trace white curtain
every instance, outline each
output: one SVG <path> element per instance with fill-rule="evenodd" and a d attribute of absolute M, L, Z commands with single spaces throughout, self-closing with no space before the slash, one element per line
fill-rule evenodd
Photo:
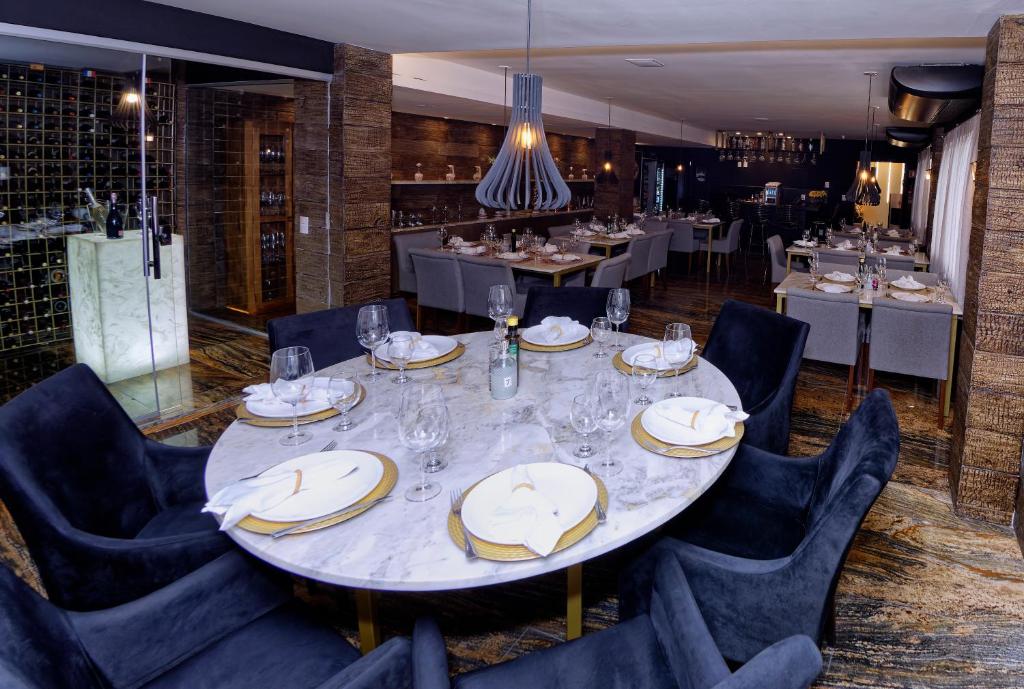
<path fill-rule="evenodd" d="M 936 198 L 933 219 L 933 234 L 930 248 L 931 271 L 944 275 L 949 282 L 952 293 L 961 305 L 964 299 L 971 216 L 974 190 L 973 167 L 976 157 L 980 117 L 976 115 L 947 134 L 945 138 L 941 163 L 938 173 Z"/>
<path fill-rule="evenodd" d="M 931 147 L 929 146 L 920 151 L 915 176 L 915 184 L 912 202 L 912 210 L 911 227 L 920 244 L 924 242 L 926 237 L 927 223 L 929 215 L 929 203 L 930 181 L 927 177 L 927 172 L 931 165 Z"/>

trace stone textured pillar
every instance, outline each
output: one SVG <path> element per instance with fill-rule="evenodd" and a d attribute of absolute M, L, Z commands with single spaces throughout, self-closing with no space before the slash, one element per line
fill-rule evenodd
<path fill-rule="evenodd" d="M 392 92 L 392 57 L 388 54 L 349 45 L 337 45 L 334 54 L 334 78 L 330 85 L 314 82 L 296 83 L 295 176 L 296 216 L 305 215 L 311 220 L 309 235 L 296 234 L 296 285 L 297 309 L 301 312 L 361 302 L 390 296 L 390 181 L 391 159 L 390 128 Z"/>
<path fill-rule="evenodd" d="M 1024 16 L 1006 16 L 997 21 L 988 38 L 977 163 L 962 335 L 960 342 L 950 472 L 950 485 L 956 513 L 1008 525 L 1012 517 L 1020 479 L 1022 439 L 1024 435 L 1024 223 L 1020 221 L 1024 200 Z"/>
<path fill-rule="evenodd" d="M 635 159 L 636 135 L 634 131 L 620 129 L 598 128 L 596 134 L 594 149 L 594 176 L 599 173 L 608 153 L 619 182 L 615 184 L 595 182 L 594 205 L 595 214 L 598 218 L 605 219 L 617 214 L 628 220 L 632 219 Z"/>

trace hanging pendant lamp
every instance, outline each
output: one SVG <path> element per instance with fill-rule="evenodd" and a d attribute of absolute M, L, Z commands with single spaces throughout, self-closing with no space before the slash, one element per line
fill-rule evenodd
<path fill-rule="evenodd" d="M 602 184 L 606 183 L 613 184 L 618 184 L 618 179 L 614 169 L 612 158 L 612 152 L 609 150 L 605 150 L 600 170 L 595 179 L 598 184 Z M 607 98 L 608 104 L 608 129 L 611 130 L 611 98 Z"/>
<path fill-rule="evenodd" d="M 874 78 L 879 73 L 875 72 L 864 72 L 869 79 L 867 111 L 866 115 L 864 148 L 860 155 L 856 176 L 846 197 L 861 205 L 868 205 L 875 206 L 880 205 L 881 191 L 871 165 L 871 157 L 870 134 L 872 126 L 873 111 L 871 103 L 872 97 L 871 90 Z"/>
<path fill-rule="evenodd" d="M 571 200 L 569 188 L 562 179 L 548 147 L 541 115 L 542 77 L 530 72 L 530 47 L 532 23 L 532 0 L 528 0 L 528 22 L 526 56 L 526 73 L 514 74 L 512 107 L 506 135 L 495 161 L 477 187 L 475 195 L 478 202 L 487 207 L 508 210 L 527 208 L 534 210 L 555 210 L 563 207 Z"/>

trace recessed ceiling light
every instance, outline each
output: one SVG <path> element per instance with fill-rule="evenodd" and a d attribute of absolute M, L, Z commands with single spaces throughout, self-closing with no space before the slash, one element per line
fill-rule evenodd
<path fill-rule="evenodd" d="M 413 80 L 426 81 L 426 79 L 422 77 L 416 76 L 415 76 L 411 78 L 415 79 Z"/>
<path fill-rule="evenodd" d="M 754 120 L 759 121 L 768 121 L 771 119 L 767 117 L 755 117 Z"/>
<path fill-rule="evenodd" d="M 638 67 L 659 68 L 664 67 L 664 63 L 654 58 L 626 58 L 625 60 L 631 64 Z"/>

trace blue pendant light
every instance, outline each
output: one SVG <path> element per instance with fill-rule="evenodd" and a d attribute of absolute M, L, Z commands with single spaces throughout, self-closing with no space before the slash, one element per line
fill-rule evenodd
<path fill-rule="evenodd" d="M 532 0 L 528 0 L 528 20 L 526 73 L 515 74 L 513 80 L 513 98 L 511 114 L 505 138 L 494 163 L 478 185 L 475 195 L 478 202 L 484 206 L 508 211 L 526 208 L 539 211 L 556 210 L 568 204 L 571 194 L 561 176 L 549 150 L 541 115 L 542 76 L 530 73 L 530 49 L 532 14 Z"/>

